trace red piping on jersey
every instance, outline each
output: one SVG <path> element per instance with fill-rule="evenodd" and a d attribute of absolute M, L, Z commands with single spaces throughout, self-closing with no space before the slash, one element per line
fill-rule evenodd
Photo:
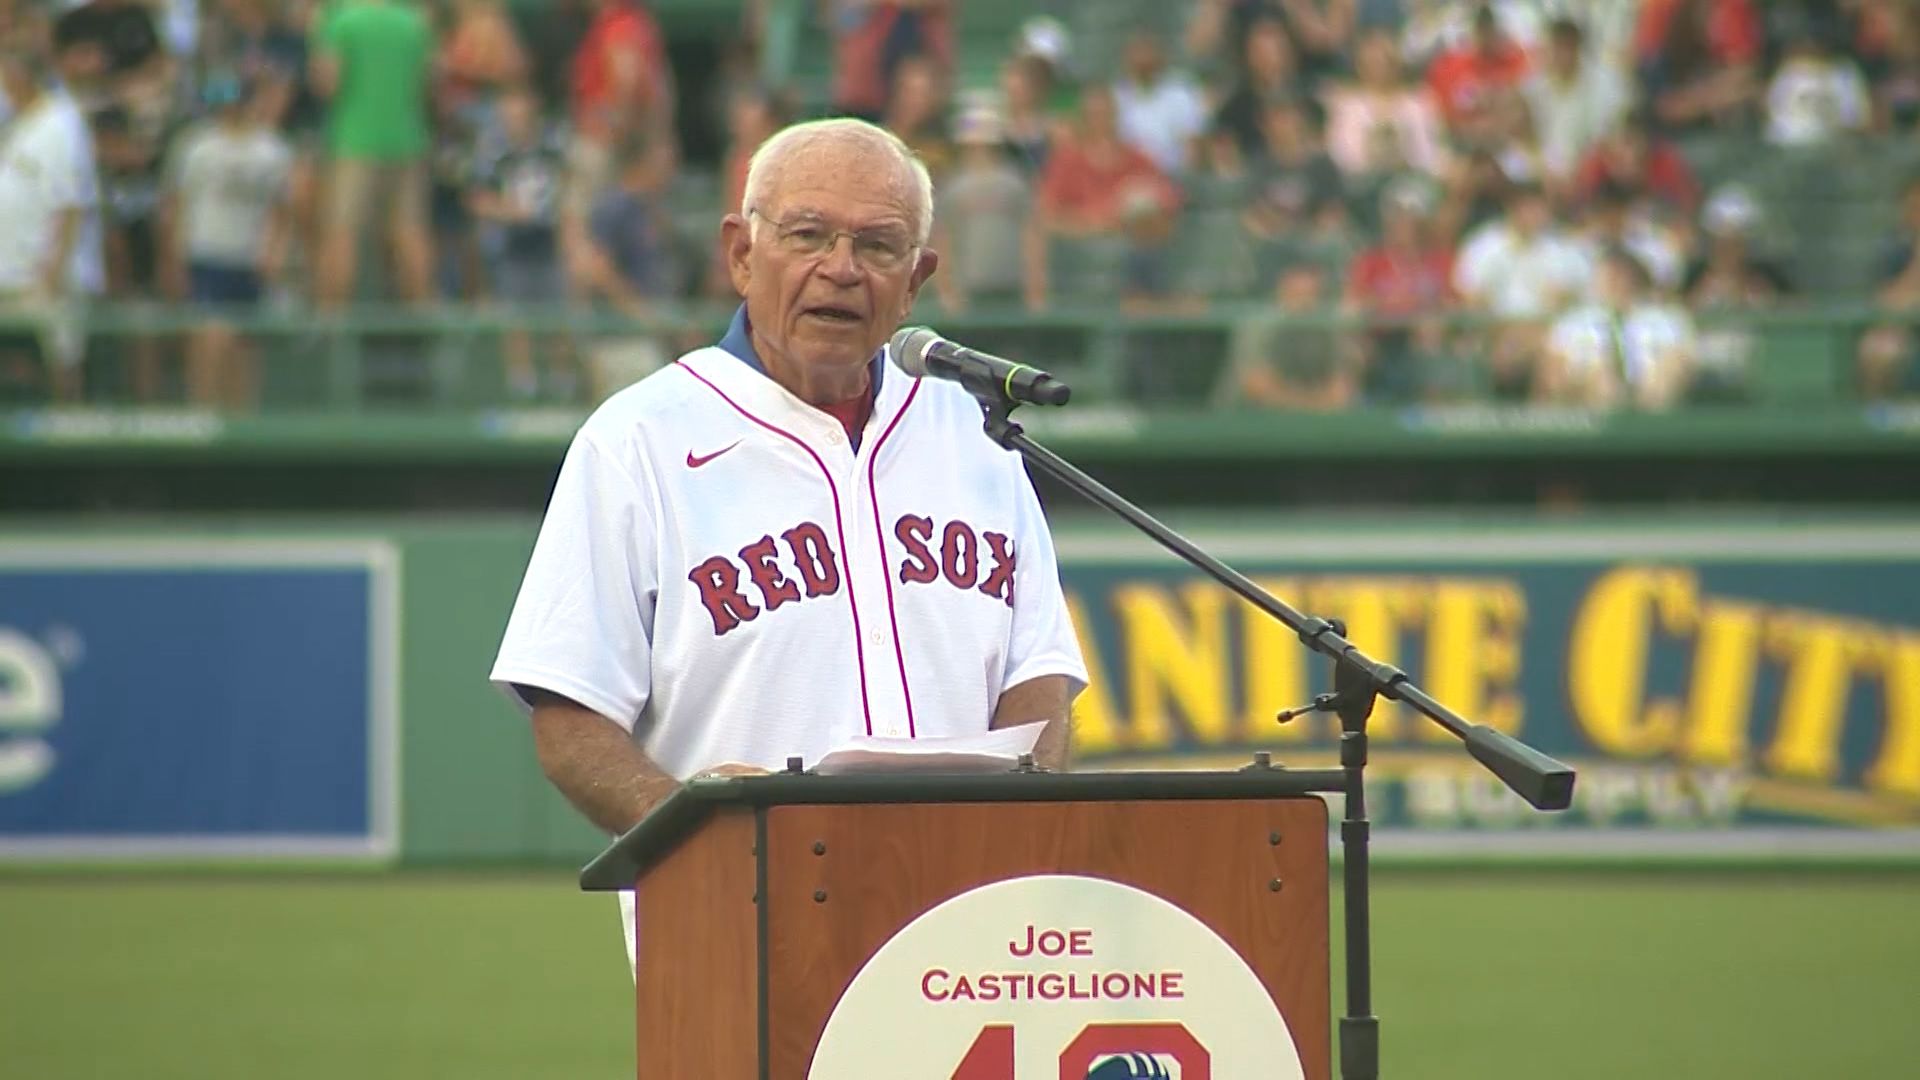
<path fill-rule="evenodd" d="M 892 585 L 892 572 L 885 561 L 886 537 L 879 512 L 875 470 L 880 450 L 886 440 L 893 432 L 916 396 L 921 384 L 917 377 L 900 408 L 871 448 L 868 470 L 870 502 L 879 550 L 882 554 L 882 570 L 896 655 L 909 724 L 910 738 L 918 738 L 904 658 L 902 639 L 899 629 Z"/>
<path fill-rule="evenodd" d="M 677 365 L 713 392 L 744 417 L 758 425 L 791 441 L 805 451 L 816 463 L 827 483 L 833 500 L 836 528 L 841 547 L 839 556 L 847 568 L 845 585 L 853 621 L 857 663 L 860 670 L 862 704 L 867 736 L 873 734 L 870 704 L 864 666 L 864 647 L 849 555 L 837 489 L 830 472 L 815 450 L 796 435 L 753 414 L 740 405 L 714 384 L 682 361 L 675 361 Z"/>

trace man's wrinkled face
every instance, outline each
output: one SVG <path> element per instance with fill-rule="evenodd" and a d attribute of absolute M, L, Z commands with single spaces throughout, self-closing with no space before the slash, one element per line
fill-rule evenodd
<path fill-rule="evenodd" d="M 915 232 L 913 177 L 910 170 L 883 146 L 849 140 L 825 141 L 796 150 L 787 157 L 764 200 L 751 206 L 749 216 L 730 215 L 723 227 L 731 279 L 745 301 L 757 344 L 771 363 L 815 370 L 864 366 L 907 317 L 919 289 L 933 272 L 938 259 Z"/>

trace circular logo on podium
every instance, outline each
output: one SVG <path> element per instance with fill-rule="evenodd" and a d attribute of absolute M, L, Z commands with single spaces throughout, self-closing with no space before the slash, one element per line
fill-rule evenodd
<path fill-rule="evenodd" d="M 953 897 L 907 924 L 866 962 L 835 1006 L 814 1055 L 808 1080 L 885 1076 L 914 1080 L 1216 1080 L 1258 1076 L 1278 1080 L 1303 1080 L 1303 1071 L 1287 1024 L 1253 971 L 1227 943 L 1193 915 L 1150 893 L 1104 879 L 1046 874 L 997 882 Z"/>

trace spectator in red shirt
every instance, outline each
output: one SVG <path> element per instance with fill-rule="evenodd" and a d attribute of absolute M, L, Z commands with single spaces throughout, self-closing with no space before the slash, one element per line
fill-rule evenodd
<path fill-rule="evenodd" d="M 1056 147 L 1041 178 L 1039 206 L 1049 232 L 1066 235 L 1084 235 L 1115 231 L 1122 225 L 1124 206 L 1142 192 L 1169 214 L 1178 206 L 1178 194 L 1173 184 L 1146 155 L 1119 139 L 1112 91 L 1100 86 L 1090 86 L 1082 92 L 1080 121 L 1069 139 Z"/>
<path fill-rule="evenodd" d="M 1046 250 L 1048 237 L 1129 236 L 1144 265 L 1144 249 L 1169 236 L 1180 198 L 1176 187 L 1145 154 L 1124 142 L 1119 136 L 1115 103 L 1110 89 L 1097 83 L 1082 91 L 1079 122 L 1067 136 L 1057 141 L 1040 178 L 1034 228 L 1029 234 L 1027 299 L 1030 306 L 1043 306 L 1046 300 Z"/>
<path fill-rule="evenodd" d="M 899 64 L 910 56 L 929 56 L 943 73 L 952 69 L 952 45 L 950 0 L 821 0 L 822 19 L 830 28 L 835 43 L 833 99 L 837 112 L 877 122 L 886 106 Z"/>
<path fill-rule="evenodd" d="M 1577 171 L 1575 186 L 1583 200 L 1611 184 L 1625 189 L 1638 200 L 1649 198 L 1658 201 L 1684 219 L 1690 219 L 1701 194 L 1693 169 L 1675 144 L 1654 134 L 1647 114 L 1642 110 L 1630 116 L 1613 134 L 1601 140 L 1587 155 Z"/>
<path fill-rule="evenodd" d="M 528 61 L 512 22 L 498 0 L 456 0 L 449 32 L 443 36 L 437 66 L 442 83 L 441 91 L 461 106 L 522 82 L 529 73 Z"/>
<path fill-rule="evenodd" d="M 893 87 L 881 124 L 905 142 L 938 182 L 954 162 L 956 152 L 947 134 L 947 99 L 942 72 L 930 58 L 918 55 L 905 58 L 896 66 Z"/>
<path fill-rule="evenodd" d="M 1756 103 L 1762 88 L 1758 68 L 1764 43 L 1763 27 L 1750 0 L 1645 0 L 1635 32 L 1634 45 L 1642 88 L 1660 124 L 1670 129 L 1693 129 L 1740 121 Z"/>
<path fill-rule="evenodd" d="M 737 88 L 729 97 L 727 112 L 728 139 L 720 177 L 724 184 L 723 209 L 735 213 L 744 203 L 747 173 L 754 151 L 786 123 L 779 102 L 761 87 L 748 85 Z M 712 296 L 730 297 L 734 295 L 726 270 L 723 247 L 716 249 L 709 263 L 705 290 Z"/>
<path fill-rule="evenodd" d="M 1454 254 L 1434 222 L 1435 195 L 1428 183 L 1407 177 L 1389 186 L 1381 198 L 1381 242 L 1358 255 L 1350 267 L 1343 303 L 1346 310 L 1366 317 L 1368 328 L 1361 341 L 1365 386 L 1369 398 L 1388 401 L 1406 401 L 1432 397 L 1452 383 L 1453 365 L 1444 361 L 1446 333 L 1442 315 L 1455 300 L 1452 285 Z"/>
<path fill-rule="evenodd" d="M 673 84 L 660 26 L 641 0 L 597 0 L 597 8 L 572 64 L 572 109 L 574 129 L 564 221 L 567 248 L 574 259 L 582 255 L 584 219 L 592 200 L 614 182 L 614 147 L 632 136 L 660 142 L 672 141 Z"/>
<path fill-rule="evenodd" d="M 1428 83 L 1439 103 L 1444 118 L 1457 137 L 1474 146 L 1493 146 L 1504 142 L 1525 114 L 1519 107 L 1519 90 L 1531 67 L 1526 51 L 1506 34 L 1491 8 L 1483 6 L 1475 14 L 1471 41 L 1437 56 L 1428 69 Z"/>
<path fill-rule="evenodd" d="M 572 66 L 573 116 L 576 132 L 606 144 L 631 131 L 657 136 L 671 126 L 672 80 L 659 24 L 641 0 L 601 0 Z"/>

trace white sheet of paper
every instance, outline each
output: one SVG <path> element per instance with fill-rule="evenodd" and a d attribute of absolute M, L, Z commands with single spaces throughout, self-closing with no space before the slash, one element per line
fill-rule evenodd
<path fill-rule="evenodd" d="M 1043 729 L 1043 721 L 966 736 L 915 738 L 858 736 L 828 753 L 812 766 L 819 775 L 841 775 L 900 772 L 977 773 L 1005 772 L 1017 767 L 1020 755 L 1031 753 Z"/>

